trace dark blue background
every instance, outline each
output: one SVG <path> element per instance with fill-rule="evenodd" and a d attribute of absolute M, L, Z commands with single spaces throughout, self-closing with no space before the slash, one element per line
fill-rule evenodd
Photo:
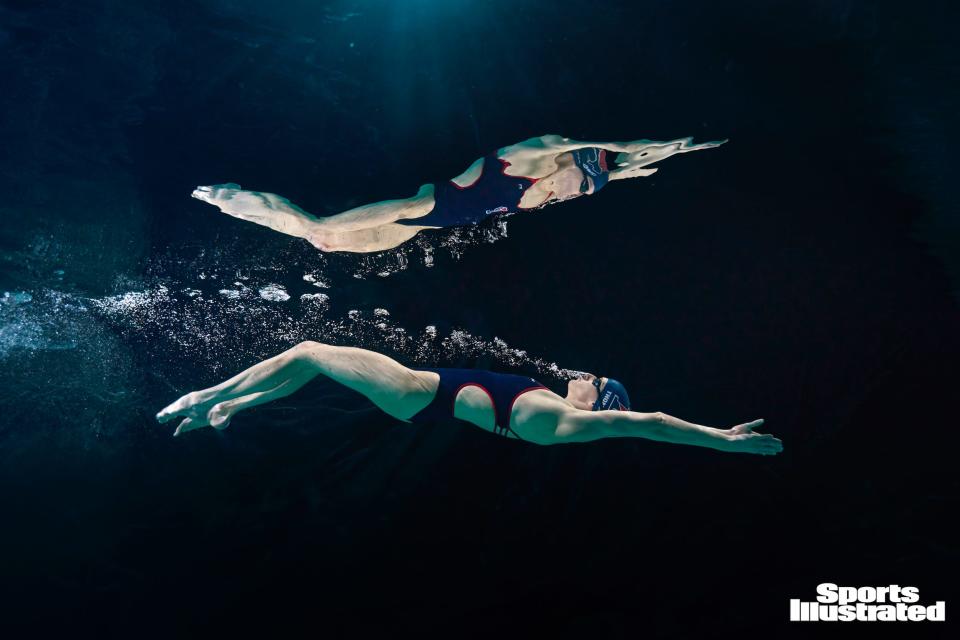
<path fill-rule="evenodd" d="M 272 263 L 290 284 L 320 259 L 306 244 L 226 217 L 187 197 L 194 185 L 229 181 L 283 195 L 322 215 L 374 200 L 412 195 L 422 182 L 454 176 L 482 153 L 533 135 L 557 133 L 579 139 L 731 139 L 723 148 L 664 160 L 657 175 L 510 221 L 510 237 L 429 269 L 416 265 L 387 279 L 345 283 L 331 294 L 346 305 L 386 306 L 404 327 L 446 322 L 570 365 L 627 381 L 639 407 L 723 428 L 761 416 L 786 445 L 778 458 L 736 456 L 637 440 L 542 448 L 502 440 L 476 429 L 422 429 L 399 425 L 324 381 L 236 419 L 231 431 L 171 439 L 151 415 L 183 392 L 217 382 L 206 362 L 148 348 L 151 336 L 130 336 L 93 317 L 76 328 L 67 349 L 15 348 L 3 352 L 0 434 L 2 605 L 7 623 L 130 636 L 306 631 L 312 635 L 423 630 L 469 637 L 556 633 L 595 637 L 800 636 L 828 630 L 786 623 L 789 598 L 813 599 L 817 583 L 918 586 L 922 602 L 957 601 L 956 361 L 958 220 L 948 171 L 954 168 L 957 59 L 948 16 L 894 2 L 578 3 L 562 1 L 385 0 L 366 2 L 4 2 L 0 8 L 0 188 L 0 289 L 95 297 L 127 291 L 130 282 L 179 281 L 187 255 L 195 268 L 201 250 L 222 269 Z M 244 367 L 258 358 L 232 355 Z"/>

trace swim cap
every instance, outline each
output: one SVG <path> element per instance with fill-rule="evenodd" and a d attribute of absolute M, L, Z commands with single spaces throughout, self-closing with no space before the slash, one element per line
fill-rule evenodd
<path fill-rule="evenodd" d="M 592 408 L 593 411 L 610 409 L 623 411 L 630 410 L 630 400 L 624 385 L 618 381 L 607 377 L 607 381 Z"/>
<path fill-rule="evenodd" d="M 598 192 L 608 181 L 609 177 L 609 173 L 606 162 L 606 150 L 597 148 L 583 148 L 572 151 L 573 160 L 576 165 L 582 172 L 593 180 L 594 186 L 594 193 Z"/>

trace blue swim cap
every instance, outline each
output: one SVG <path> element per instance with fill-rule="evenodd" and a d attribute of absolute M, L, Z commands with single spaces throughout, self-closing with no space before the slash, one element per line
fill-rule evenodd
<path fill-rule="evenodd" d="M 630 410 L 630 400 L 624 385 L 618 381 L 607 377 L 607 381 L 592 408 L 593 411 L 602 410 L 619 410 L 623 411 Z"/>
<path fill-rule="evenodd" d="M 606 162 L 606 150 L 597 148 L 583 148 L 572 151 L 573 160 L 576 165 L 582 172 L 593 180 L 594 186 L 594 193 L 598 192 L 608 181 L 609 177 L 609 173 Z"/>

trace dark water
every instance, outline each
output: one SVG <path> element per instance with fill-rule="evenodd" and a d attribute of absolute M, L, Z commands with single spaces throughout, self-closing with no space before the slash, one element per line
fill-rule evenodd
<path fill-rule="evenodd" d="M 817 583 L 918 586 L 922 602 L 957 601 L 956 373 L 959 221 L 953 188 L 957 58 L 948 17 L 914 4 L 865 2 L 603 3 L 408 0 L 392 2 L 4 2 L 0 7 L 0 187 L 0 363 L 1 603 L 5 627 L 127 637 L 212 633 L 349 634 L 421 631 L 458 637 L 556 634 L 589 637 L 794 637 L 837 629 L 787 624 L 789 598 L 813 599 Z M 548 365 L 608 373 L 626 381 L 639 407 L 722 428 L 761 416 L 787 447 L 778 458 L 745 457 L 636 440 L 541 448 L 500 439 L 476 429 L 413 428 L 390 421 L 361 399 L 320 380 L 290 398 L 240 415 L 227 433 L 199 432 L 175 440 L 151 416 L 179 394 L 211 384 L 304 338 L 371 346 L 411 361 L 529 371 L 558 386 Z M 413 193 L 422 182 L 452 177 L 485 152 L 543 132 L 587 139 L 731 139 L 720 149 L 669 158 L 655 176 L 612 185 L 600 195 L 510 219 L 506 238 L 492 226 L 465 240 L 434 233 L 384 257 L 322 256 L 305 243 L 229 218 L 187 196 L 196 185 L 230 181 L 283 195 L 318 215 Z M 267 300 L 257 293 L 268 284 L 284 289 L 290 300 Z M 330 296 L 324 304 L 300 300 L 311 292 Z M 332 286 L 321 290 L 302 277 L 313 274 Z"/>

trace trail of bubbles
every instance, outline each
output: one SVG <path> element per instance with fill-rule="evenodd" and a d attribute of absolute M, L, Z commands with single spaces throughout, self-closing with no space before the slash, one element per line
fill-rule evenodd
<path fill-rule="evenodd" d="M 468 247 L 483 244 L 491 244 L 508 237 L 507 222 L 507 215 L 501 215 L 475 225 L 423 232 L 412 240 L 394 249 L 378 253 L 351 257 L 349 269 L 353 278 L 364 279 L 372 275 L 379 277 L 388 277 L 396 273 L 407 270 L 413 264 L 421 264 L 427 268 L 435 267 L 438 248 L 455 261 L 461 259 Z"/>
<path fill-rule="evenodd" d="M 196 278 L 206 283 L 240 281 L 245 282 L 251 278 L 281 278 L 293 264 L 304 268 L 303 282 L 319 288 L 334 288 L 351 284 L 355 281 L 389 277 L 411 269 L 430 269 L 448 260 L 459 261 L 471 246 L 494 243 L 508 236 L 506 215 L 466 227 L 424 231 L 397 248 L 370 254 L 338 253 L 321 253 L 306 243 L 278 241 L 252 245 L 241 237 L 219 239 L 215 245 L 199 246 L 191 242 L 169 248 L 166 253 L 154 256 L 146 266 L 146 275 L 163 280 L 171 278 L 183 281 Z"/>
<path fill-rule="evenodd" d="M 4 292 L 0 298 L 0 359 L 15 350 L 58 350 L 73 349 L 89 332 L 89 328 L 83 320 L 87 313 L 87 308 L 82 301 L 64 293 L 48 290 L 42 290 L 32 294 L 24 291 Z"/>
<path fill-rule="evenodd" d="M 343 316 L 330 316 L 330 297 L 324 293 L 303 294 L 297 299 L 290 297 L 280 285 L 269 285 L 271 296 L 261 296 L 264 287 L 250 287 L 238 282 L 237 287 L 210 295 L 186 287 L 173 292 L 167 285 L 91 300 L 90 305 L 128 338 L 142 340 L 148 356 L 161 360 L 186 360 L 218 374 L 248 366 L 251 360 L 269 357 L 299 341 L 314 340 L 361 347 L 390 353 L 408 362 L 419 364 L 440 364 L 486 357 L 506 367 L 525 369 L 560 380 L 572 377 L 579 373 L 510 345 L 500 338 L 484 338 L 455 327 L 442 334 L 432 324 L 413 332 L 397 324 L 386 309 L 379 307 L 371 310 L 351 309 Z"/>

